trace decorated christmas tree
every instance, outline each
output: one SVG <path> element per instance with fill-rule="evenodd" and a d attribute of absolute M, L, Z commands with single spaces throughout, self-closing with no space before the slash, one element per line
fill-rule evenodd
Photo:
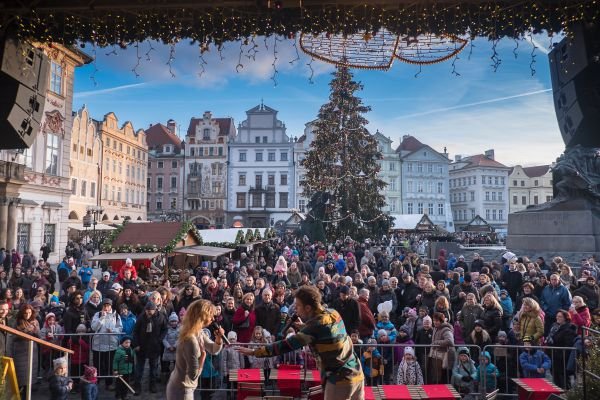
<path fill-rule="evenodd" d="M 324 230 L 329 239 L 343 238 L 348 235 L 358 239 L 381 234 L 386 227 L 387 216 L 381 211 L 385 204 L 385 198 L 380 192 L 387 184 L 378 177 L 379 167 L 377 161 L 382 158 L 375 139 L 366 128 L 368 122 L 363 115 L 371 110 L 354 94 L 362 89 L 362 84 L 353 80 L 353 75 L 347 67 L 339 66 L 333 74 L 333 79 L 330 83 L 330 92 L 329 101 L 321 107 L 317 119 L 314 123 L 314 139 L 302 164 L 306 169 L 306 178 L 303 182 L 303 189 L 310 199 L 309 205 L 312 212 L 308 213 L 312 232 L 316 233 Z"/>

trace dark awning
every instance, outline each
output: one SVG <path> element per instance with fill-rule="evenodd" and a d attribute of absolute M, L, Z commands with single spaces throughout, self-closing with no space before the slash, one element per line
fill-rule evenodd
<path fill-rule="evenodd" d="M 42 204 L 42 208 L 63 208 L 63 207 L 60 203 L 54 202 L 45 202 Z"/>

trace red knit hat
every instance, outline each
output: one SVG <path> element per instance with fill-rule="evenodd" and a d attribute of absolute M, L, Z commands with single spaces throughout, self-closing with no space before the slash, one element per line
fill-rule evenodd
<path fill-rule="evenodd" d="M 93 383 L 97 383 L 97 370 L 95 367 L 91 366 L 84 365 L 84 372 L 83 379 L 88 382 Z"/>

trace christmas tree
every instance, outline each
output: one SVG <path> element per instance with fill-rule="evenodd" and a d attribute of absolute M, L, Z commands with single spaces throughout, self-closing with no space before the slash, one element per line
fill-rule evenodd
<path fill-rule="evenodd" d="M 330 84 L 329 101 L 321 107 L 313 128 L 314 138 L 303 162 L 306 172 L 306 178 L 303 182 L 303 190 L 310 199 L 309 206 L 311 210 L 308 215 L 311 221 L 311 231 L 318 232 L 324 229 L 328 239 L 336 239 L 348 236 L 358 239 L 379 235 L 386 230 L 387 216 L 381 212 L 386 203 L 381 191 L 387 184 L 378 178 L 379 166 L 377 162 L 382 158 L 375 139 L 366 128 L 368 122 L 363 115 L 371 110 L 354 94 L 363 88 L 361 84 L 353 80 L 353 76 L 348 67 L 339 65 Z"/>

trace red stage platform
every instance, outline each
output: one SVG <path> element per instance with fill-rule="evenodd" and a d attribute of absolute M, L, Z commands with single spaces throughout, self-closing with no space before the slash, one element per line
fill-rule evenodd
<path fill-rule="evenodd" d="M 524 378 L 520 379 L 514 378 L 513 381 L 519 386 L 518 395 L 519 400 L 546 400 L 552 394 L 560 394 L 564 392 L 564 390 L 544 378 Z"/>

